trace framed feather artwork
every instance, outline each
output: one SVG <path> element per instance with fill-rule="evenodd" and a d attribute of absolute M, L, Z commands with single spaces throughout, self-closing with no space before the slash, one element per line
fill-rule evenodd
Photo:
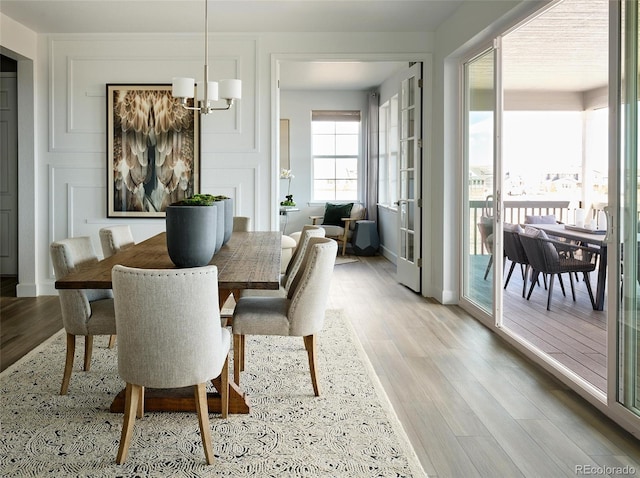
<path fill-rule="evenodd" d="M 171 85 L 107 84 L 107 159 L 108 177 L 107 200 L 108 208 L 107 217 L 159 218 L 165 216 L 165 209 L 170 204 L 200 192 L 200 126 L 198 113 L 181 106 L 178 99 L 172 97 Z M 191 98 L 189 106 L 194 106 Z"/>

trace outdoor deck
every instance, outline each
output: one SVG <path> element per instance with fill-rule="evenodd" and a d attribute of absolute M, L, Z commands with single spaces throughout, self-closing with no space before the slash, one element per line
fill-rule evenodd
<path fill-rule="evenodd" d="M 562 291 L 556 278 L 550 312 L 546 310 L 547 293 L 542 282 L 535 288 L 529 301 L 522 297 L 522 274 L 517 266 L 504 293 L 503 307 L 504 311 L 503 326 L 539 348 L 602 391 L 606 391 L 606 311 L 594 311 L 591 305 L 585 284 L 581 277 L 575 282 L 576 302 L 572 300 L 568 275 L 563 274 L 566 296 L 562 296 Z M 474 267 L 474 274 L 482 280 L 488 256 L 477 256 L 480 267 Z M 595 271 L 591 276 L 591 283 L 595 291 L 596 277 Z M 486 294 L 490 294 L 490 276 L 486 282 Z M 505 270 L 505 279 L 511 263 L 506 259 Z"/>

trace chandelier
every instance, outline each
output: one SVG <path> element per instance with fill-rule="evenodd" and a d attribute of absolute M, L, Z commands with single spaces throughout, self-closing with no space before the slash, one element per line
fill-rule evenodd
<path fill-rule="evenodd" d="M 219 82 L 213 81 L 209 81 L 208 54 L 208 0 L 205 0 L 205 31 L 204 60 L 204 82 L 197 82 L 192 78 L 178 77 L 174 77 L 172 81 L 172 96 L 180 99 L 181 105 L 186 109 L 198 111 L 205 115 L 217 110 L 227 110 L 233 105 L 234 99 L 241 99 L 241 80 L 235 79 L 220 80 Z M 195 97 L 196 90 L 198 94 L 198 106 L 192 107 L 188 106 L 188 100 Z M 221 99 L 226 100 L 226 107 L 213 107 L 212 102 Z"/>

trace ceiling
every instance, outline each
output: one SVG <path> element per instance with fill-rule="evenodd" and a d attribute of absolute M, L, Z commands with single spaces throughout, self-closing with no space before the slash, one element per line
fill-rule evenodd
<path fill-rule="evenodd" d="M 210 31 L 223 32 L 360 32 L 433 31 L 462 4 L 463 0 L 233 0 L 222 1 L 208 0 Z M 18 22 L 39 33 L 101 33 L 198 32 L 203 30 L 204 0 L 1 0 L 0 11 Z"/>
<path fill-rule="evenodd" d="M 506 36 L 503 43 L 506 88 L 524 90 L 587 91 L 607 84 L 608 0 L 564 0 L 539 17 Z M 464 2 L 460 0 L 237 0 L 221 1 L 209 0 L 209 32 L 355 32 L 434 31 Z M 203 32 L 204 1 L 197 0 L 0 0 L 0 12 L 39 33 L 106 33 Z M 281 64 L 281 89 L 368 89 L 379 84 L 407 63 L 396 62 L 346 61 L 342 62 L 285 62 Z"/>

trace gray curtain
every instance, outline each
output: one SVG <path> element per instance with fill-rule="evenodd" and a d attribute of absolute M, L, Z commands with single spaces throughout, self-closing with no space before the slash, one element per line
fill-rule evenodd
<path fill-rule="evenodd" d="M 365 189 L 364 193 L 365 206 L 367 213 L 367 219 L 377 221 L 378 178 L 379 147 L 378 143 L 379 135 L 379 95 L 376 91 L 369 94 L 368 109 L 365 132 L 366 136 L 364 161 L 365 165 L 364 178 Z"/>

